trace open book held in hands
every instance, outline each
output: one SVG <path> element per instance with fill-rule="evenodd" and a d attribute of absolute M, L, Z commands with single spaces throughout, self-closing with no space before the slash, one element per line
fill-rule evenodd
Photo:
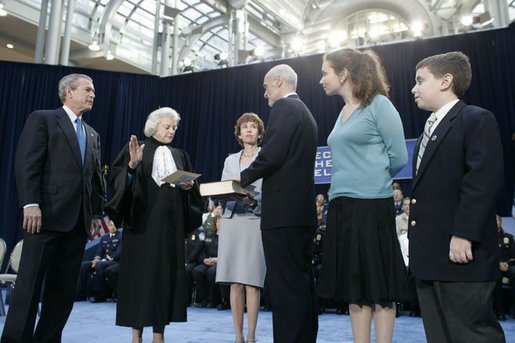
<path fill-rule="evenodd" d="M 214 198 L 222 198 L 235 197 L 242 198 L 247 196 L 248 194 L 253 195 L 254 193 L 254 186 L 250 186 L 243 188 L 238 181 L 230 180 L 226 180 L 224 181 L 213 182 L 200 184 L 200 192 L 202 196 L 210 196 Z"/>
<path fill-rule="evenodd" d="M 162 181 L 172 184 L 177 184 L 183 182 L 192 181 L 198 178 L 201 174 L 194 173 L 180 170 L 178 170 L 162 179 Z"/>

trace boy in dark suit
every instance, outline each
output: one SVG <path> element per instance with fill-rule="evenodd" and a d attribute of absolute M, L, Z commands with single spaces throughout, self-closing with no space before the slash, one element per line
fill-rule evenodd
<path fill-rule="evenodd" d="M 471 80 L 471 67 L 467 56 L 460 52 L 452 52 L 429 57 L 416 64 L 416 83 L 412 90 L 418 107 L 432 112 L 415 149 L 413 164 L 414 171 L 409 223 L 409 245 L 410 267 L 417 281 L 417 290 L 428 342 L 505 342 L 504 334 L 492 310 L 493 289 L 499 276 L 495 213 L 496 207 L 496 197 L 502 181 L 502 150 L 497 123 L 493 114 L 479 107 L 467 105 L 459 99 L 469 87 Z"/>

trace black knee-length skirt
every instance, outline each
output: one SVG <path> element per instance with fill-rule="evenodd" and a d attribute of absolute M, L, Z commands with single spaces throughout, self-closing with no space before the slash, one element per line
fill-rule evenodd
<path fill-rule="evenodd" d="M 321 272 L 317 283 L 320 296 L 344 301 L 352 304 L 365 305 L 380 304 L 384 306 L 395 302 L 407 300 L 408 293 L 407 289 L 406 272 L 396 233 L 394 203 L 392 198 L 380 199 L 361 199 L 345 197 L 339 197 L 331 200 L 329 206 Z"/>

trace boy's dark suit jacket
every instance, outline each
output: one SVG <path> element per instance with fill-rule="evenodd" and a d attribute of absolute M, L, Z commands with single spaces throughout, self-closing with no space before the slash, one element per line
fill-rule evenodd
<path fill-rule="evenodd" d="M 481 108 L 467 105 L 460 100 L 447 114 L 435 129 L 429 140 L 420 165 L 418 174 L 414 175 L 408 233 L 410 242 L 409 246 L 410 268 L 417 279 L 432 281 L 452 281 L 459 282 L 496 280 L 499 276 L 496 228 L 496 197 L 503 180 L 503 159 L 498 127 L 493 114 Z M 453 263 L 449 258 L 449 242 L 453 235 L 472 241 L 473 261 L 466 264 Z M 420 143 L 420 138 L 414 152 L 413 167 L 414 172 Z"/>

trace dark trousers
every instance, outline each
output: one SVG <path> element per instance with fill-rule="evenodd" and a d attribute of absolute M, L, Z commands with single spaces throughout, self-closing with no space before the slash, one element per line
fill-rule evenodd
<path fill-rule="evenodd" d="M 75 298 L 78 276 L 87 236 L 81 225 L 77 225 L 72 231 L 63 233 L 57 232 L 43 231 L 37 234 L 25 233 L 23 247 L 18 276 L 6 319 L 1 341 L 2 343 L 15 342 L 61 342 L 62 331 L 71 312 Z M 34 333 L 34 327 L 43 280 L 45 284 L 42 298 L 41 315 Z M 83 222 L 81 217 L 77 223 Z"/>
<path fill-rule="evenodd" d="M 192 274 L 193 270 L 197 265 L 197 263 L 188 263 L 185 267 L 185 277 L 187 290 L 188 300 L 187 299 L 188 304 L 191 302 L 196 302 L 196 299 L 193 299 L 193 284 L 194 284 L 193 280 L 193 276 Z"/>
<path fill-rule="evenodd" d="M 315 229 L 307 227 L 285 227 L 281 228 L 261 230 L 267 270 L 267 282 L 269 287 L 272 309 L 274 342 L 289 343 L 315 343 L 318 329 L 318 314 L 317 297 L 315 291 L 312 264 L 312 245 Z"/>
<path fill-rule="evenodd" d="M 219 285 L 215 283 L 216 275 L 216 265 L 208 266 L 203 264 L 199 264 L 193 269 L 192 273 L 193 279 L 197 285 L 197 302 L 207 302 L 215 305 L 219 303 L 220 297 L 220 290 Z"/>
<path fill-rule="evenodd" d="M 80 269 L 78 286 L 77 291 L 77 298 L 90 297 L 107 297 L 111 296 L 112 290 L 106 286 L 106 269 L 111 266 L 119 262 L 103 260 L 97 262 L 94 269 L 91 266 L 91 261 L 83 261 Z"/>
<path fill-rule="evenodd" d="M 105 271 L 105 283 L 108 289 L 112 292 L 113 298 L 117 299 L 116 298 L 117 294 L 118 279 L 119 271 L 119 262 L 116 263 L 111 265 L 105 268 L 104 273 Z"/>
<path fill-rule="evenodd" d="M 428 343 L 471 343 L 504 343 L 505 339 L 503 331 L 492 310 L 493 292 L 495 281 L 489 282 L 455 282 L 425 281 L 417 280 L 417 289 L 425 332 Z"/>

